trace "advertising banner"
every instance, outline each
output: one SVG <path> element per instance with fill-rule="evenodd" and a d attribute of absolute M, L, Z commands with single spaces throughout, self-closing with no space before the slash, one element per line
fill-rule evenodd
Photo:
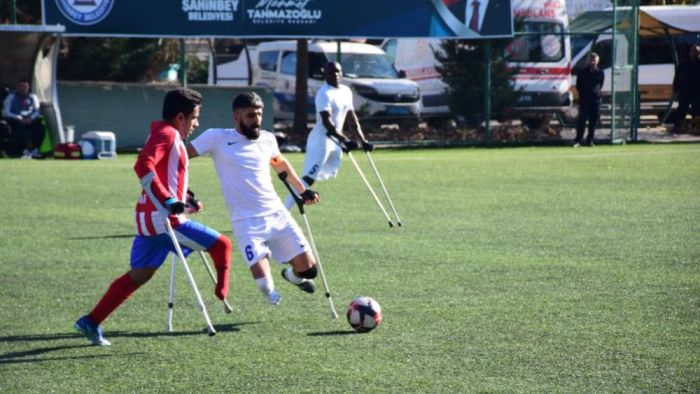
<path fill-rule="evenodd" d="M 97 36 L 188 37 L 291 38 L 361 38 L 406 37 L 441 37 L 478 38 L 511 37 L 513 29 L 510 0 L 406 0 L 388 1 L 366 0 L 339 1 L 335 0 L 179 0 L 157 1 L 127 0 L 43 0 L 44 24 L 60 24 L 66 27 L 66 35 Z"/>

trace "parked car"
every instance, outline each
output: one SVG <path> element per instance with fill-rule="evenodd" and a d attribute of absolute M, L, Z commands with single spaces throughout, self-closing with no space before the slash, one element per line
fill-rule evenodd
<path fill-rule="evenodd" d="M 402 77 L 384 51 L 376 46 L 357 42 L 341 42 L 340 47 L 340 60 L 343 70 L 342 83 L 350 87 L 354 94 L 354 103 L 355 109 L 363 124 L 398 123 L 402 125 L 417 125 L 420 120 L 421 107 L 420 90 L 415 82 Z M 297 44 L 295 40 L 263 42 L 241 54 L 237 60 L 217 66 L 217 77 L 213 84 L 244 85 L 249 79 L 254 86 L 266 86 L 272 88 L 275 98 L 274 112 L 276 121 L 293 120 L 296 82 Z M 313 119 L 315 94 L 324 82 L 323 67 L 327 61 L 338 61 L 338 43 L 333 41 L 310 41 L 308 47 L 309 58 L 308 83 L 309 87 L 307 99 L 310 119 Z"/>

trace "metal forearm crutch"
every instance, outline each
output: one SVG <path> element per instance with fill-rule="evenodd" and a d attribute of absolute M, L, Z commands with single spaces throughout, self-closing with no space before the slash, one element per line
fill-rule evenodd
<path fill-rule="evenodd" d="M 379 173 L 372 157 L 369 151 L 365 150 L 366 155 L 371 166 L 379 182 L 385 196 L 396 218 L 398 226 L 402 227 L 402 222 L 400 217 L 390 197 L 382 179 Z M 357 131 L 358 133 L 363 140 L 366 141 L 366 138 L 358 126 Z"/>
<path fill-rule="evenodd" d="M 168 332 L 173 332 L 172 326 L 174 302 L 174 293 L 175 279 L 176 261 L 177 257 L 173 253 L 171 263 L 171 270 L 170 283 L 168 307 L 167 322 L 166 328 Z M 206 268 L 215 286 L 217 284 L 217 280 L 209 264 L 207 259 L 202 251 L 198 251 Z M 222 300 L 224 306 L 225 313 L 232 313 L 233 309 L 226 299 Z"/>
<path fill-rule="evenodd" d="M 369 152 L 365 151 L 371 166 L 379 182 L 385 196 L 396 218 L 398 226 L 400 227 L 402 226 L 402 222 L 400 217 L 390 197 L 382 179 Z"/>
<path fill-rule="evenodd" d="M 392 221 L 386 210 L 376 194 L 370 183 L 369 183 L 361 169 L 354 158 L 351 152 L 348 151 L 347 154 L 361 178 L 370 192 L 378 206 L 388 222 L 389 226 L 392 227 L 394 226 Z M 327 137 L 329 138 L 342 148 L 343 148 L 342 144 L 334 138 L 330 136 Z"/>
<path fill-rule="evenodd" d="M 305 214 L 304 205 L 304 201 L 297 194 L 286 180 L 288 175 L 285 171 L 278 174 L 278 175 L 295 200 L 301 215 L 304 221 L 312 250 L 317 263 L 318 268 L 324 288 L 325 294 L 329 304 L 332 316 L 334 319 L 338 319 L 338 315 L 334 306 L 331 296 L 329 288 L 315 243 L 308 220 Z"/>
<path fill-rule="evenodd" d="M 151 201 L 164 218 L 164 223 L 168 234 L 172 242 L 177 255 L 181 262 L 185 270 L 190 285 L 195 295 L 198 307 L 201 311 L 207 327 L 208 334 L 212 336 L 217 333 L 212 324 L 201 296 L 183 253 L 173 229 L 168 218 L 168 211 L 158 202 L 150 188 L 150 184 L 155 176 L 152 172 L 141 178 L 141 185 Z"/>
<path fill-rule="evenodd" d="M 171 272 L 170 276 L 169 297 L 168 304 L 167 323 L 166 328 L 168 332 L 173 332 L 172 325 L 173 316 L 174 300 L 175 275 L 176 269 L 176 257 L 173 253 L 171 261 Z"/>

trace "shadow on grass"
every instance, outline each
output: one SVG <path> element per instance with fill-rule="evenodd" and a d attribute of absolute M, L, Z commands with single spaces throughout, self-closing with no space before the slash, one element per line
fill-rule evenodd
<path fill-rule="evenodd" d="M 218 324 L 214 324 L 214 328 L 219 332 L 236 332 L 241 330 L 237 327 L 244 325 L 248 325 L 259 324 L 258 322 L 240 322 L 240 323 Z"/>
<path fill-rule="evenodd" d="M 84 348 L 92 348 L 96 346 L 86 343 L 79 345 L 66 345 L 45 347 L 28 350 L 0 354 L 0 365 L 5 364 L 30 363 L 38 362 L 77 359 L 102 358 L 115 356 L 113 354 L 52 357 L 37 357 L 53 352 L 59 352 L 65 350 Z M 177 331 L 171 333 L 165 332 L 132 332 L 118 331 L 108 332 L 106 336 L 109 338 L 117 338 L 121 337 L 132 338 L 173 337 L 206 335 L 206 329 L 201 330 Z M 87 340 L 80 333 L 59 333 L 58 334 L 38 335 L 21 335 L 0 337 L 0 343 L 5 342 L 40 342 L 69 339 L 79 339 L 83 341 Z M 235 332 L 240 331 L 239 325 L 256 324 L 258 322 L 245 322 L 233 324 L 222 324 L 214 326 L 218 333 L 231 332 Z M 118 356 L 132 355 L 141 353 L 125 353 Z"/>
<path fill-rule="evenodd" d="M 201 330 L 179 331 L 175 331 L 171 333 L 161 331 L 157 332 L 134 332 L 130 333 L 120 332 L 106 332 L 105 336 L 109 338 L 114 337 L 146 338 L 155 337 L 161 337 L 165 336 L 174 337 L 184 336 L 203 335 L 207 334 L 206 328 L 202 328 Z M 259 324 L 256 322 L 240 322 L 242 323 L 218 324 L 214 324 L 214 327 L 217 333 L 236 332 L 241 330 L 238 326 L 253 324 Z"/>
<path fill-rule="evenodd" d="M 74 237 L 69 237 L 65 239 L 67 240 L 83 240 L 106 239 L 117 239 L 132 238 L 136 235 L 132 233 L 133 234 L 125 234 L 103 235 L 90 236 Z"/>
<path fill-rule="evenodd" d="M 8 353 L 0 354 L 0 365 L 5 364 L 33 363 L 37 362 L 69 360 L 74 359 L 83 359 L 100 358 L 113 357 L 113 354 L 95 355 L 44 357 L 34 357 L 47 354 L 48 353 L 72 349 L 93 347 L 93 345 L 87 344 L 81 345 L 55 346 Z M 127 354 L 119 354 L 119 356 L 139 354 L 140 353 L 129 353 Z"/>
<path fill-rule="evenodd" d="M 335 331 L 317 332 L 313 332 L 306 334 L 309 336 L 333 336 L 350 335 L 361 334 L 357 332 L 352 330 L 347 330 L 345 331 Z"/>
<path fill-rule="evenodd" d="M 68 240 L 83 240 L 106 239 L 119 239 L 132 238 L 136 235 L 133 233 L 128 234 L 123 234 L 101 235 L 80 236 L 78 237 L 68 237 L 64 239 Z M 230 236 L 232 235 L 232 230 L 225 230 L 223 231 L 219 231 L 219 233 L 226 234 Z"/>
<path fill-rule="evenodd" d="M 78 333 L 59 333 L 61 334 L 37 335 L 23 335 L 0 337 L 0 342 L 22 342 L 45 341 L 68 339 L 84 339 L 84 336 Z M 106 331 L 105 336 L 109 338 L 116 337 L 147 338 L 149 337 L 172 336 L 184 336 L 201 335 L 202 333 L 206 333 L 206 330 L 198 331 L 178 331 L 170 333 L 166 332 L 136 332 L 114 331 Z"/>
<path fill-rule="evenodd" d="M 0 337 L 0 342 L 12 342 L 35 341 L 47 341 L 65 339 L 83 337 L 77 333 L 62 333 L 60 334 L 38 335 L 21 335 Z"/>
<path fill-rule="evenodd" d="M 206 329 L 204 328 L 201 330 L 177 331 L 170 333 L 164 331 L 152 332 L 137 332 L 115 331 L 109 331 L 105 332 L 105 336 L 109 338 L 116 337 L 139 338 L 144 338 L 168 336 L 189 336 L 206 334 Z M 5 342 L 20 342 L 47 341 L 79 338 L 84 339 L 83 335 L 76 333 L 39 334 L 35 335 L 20 335 L 0 337 L 0 343 Z M 239 322 L 241 323 L 219 324 L 214 326 L 217 332 L 236 332 L 241 330 L 238 326 L 254 324 L 258 324 L 258 322 Z"/>

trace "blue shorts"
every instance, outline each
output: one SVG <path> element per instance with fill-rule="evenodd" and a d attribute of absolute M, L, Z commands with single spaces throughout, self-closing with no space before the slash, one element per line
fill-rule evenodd
<path fill-rule="evenodd" d="M 131 252 L 131 269 L 152 268 L 157 269 L 163 264 L 169 252 L 176 253 L 175 249 L 170 237 L 166 232 L 155 236 L 145 236 L 137 235 L 133 242 Z M 182 249 L 184 255 L 187 256 L 194 250 L 206 250 L 220 237 L 220 233 L 196 221 L 189 220 L 179 226 L 174 231 L 177 239 Z"/>

